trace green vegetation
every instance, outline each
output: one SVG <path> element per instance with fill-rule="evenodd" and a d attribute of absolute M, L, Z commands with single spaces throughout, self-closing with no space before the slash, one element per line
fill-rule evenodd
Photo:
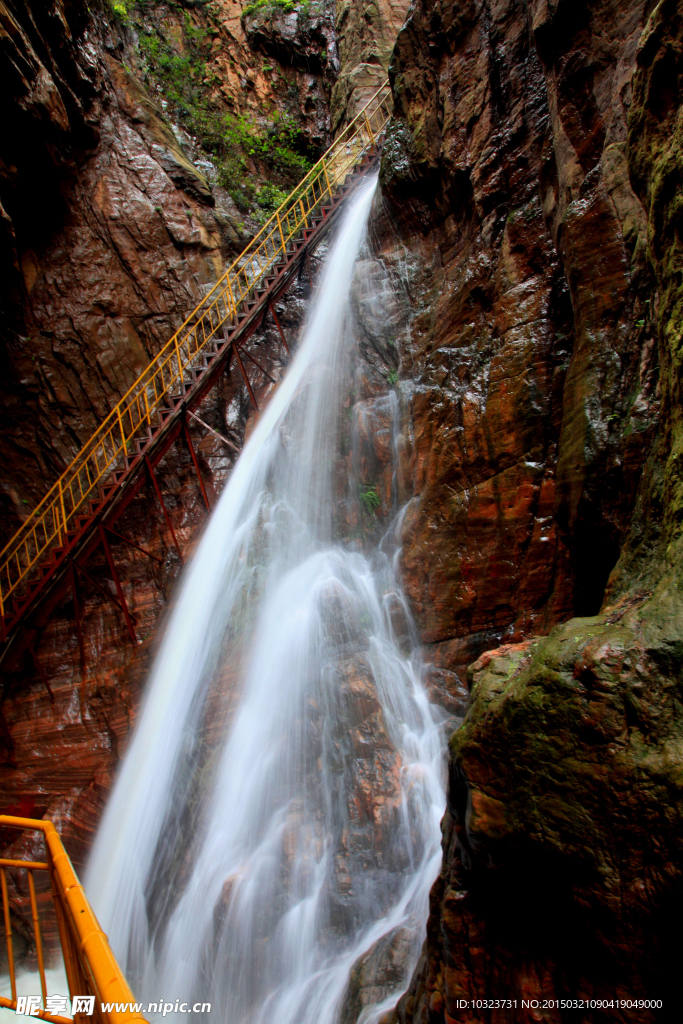
<path fill-rule="evenodd" d="M 279 208 L 285 201 L 290 193 L 286 190 L 282 190 L 272 184 L 266 184 L 256 194 L 256 202 L 261 209 L 269 214 Z"/>
<path fill-rule="evenodd" d="M 273 211 L 312 165 L 306 154 L 306 140 L 296 119 L 289 114 L 277 112 L 258 118 L 226 112 L 220 101 L 211 97 L 211 88 L 219 83 L 208 63 L 213 39 L 218 31 L 210 19 L 198 21 L 187 11 L 180 12 L 182 19 L 182 46 L 175 45 L 165 23 L 154 24 L 142 19 L 136 25 L 139 31 L 139 49 L 145 65 L 147 84 L 158 87 L 168 104 L 168 112 L 198 143 L 211 158 L 216 168 L 218 181 L 231 196 L 242 212 L 253 211 L 258 219 L 263 219 L 263 212 Z M 121 18 L 130 18 L 135 0 L 108 0 L 116 11 L 116 5 L 121 5 Z M 137 4 L 138 11 L 144 9 L 144 1 Z M 259 189 L 259 179 L 269 181 Z"/>
<path fill-rule="evenodd" d="M 307 13 L 310 6 L 310 0 L 300 0 L 296 3 L 295 0 L 255 0 L 243 7 L 242 15 L 245 16 L 249 15 L 260 9 L 270 9 L 274 10 L 279 8 L 288 13 L 297 10 L 301 13 Z"/>
<path fill-rule="evenodd" d="M 374 515 L 381 504 L 381 500 L 374 485 L 361 485 L 359 492 L 360 501 L 364 512 L 368 515 Z"/>
<path fill-rule="evenodd" d="M 395 387 L 398 381 L 398 373 L 396 369 L 393 368 L 387 373 L 386 378 L 388 383 L 392 388 Z"/>
<path fill-rule="evenodd" d="M 124 24 L 128 24 L 130 20 L 130 14 L 136 0 L 108 0 L 109 6 L 112 11 L 119 21 L 120 21 Z"/>

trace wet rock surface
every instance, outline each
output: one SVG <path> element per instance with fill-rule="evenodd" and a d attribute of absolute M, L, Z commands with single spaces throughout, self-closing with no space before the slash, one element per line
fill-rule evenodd
<path fill-rule="evenodd" d="M 407 14 L 409 6 L 408 0 L 336 0 L 336 24 L 340 61 L 340 71 L 331 96 L 331 111 L 334 130 L 353 118 L 372 95 L 385 82 L 394 43 Z"/>
<path fill-rule="evenodd" d="M 497 4 L 416 6 L 397 44 L 393 75 L 399 114 L 385 160 L 385 182 L 409 243 L 451 240 L 416 281 L 428 283 L 417 333 L 424 351 L 418 397 L 435 359 L 467 345 L 465 376 L 479 380 L 475 414 L 459 420 L 456 401 L 444 401 L 443 425 L 456 435 L 443 476 L 441 449 L 428 443 L 412 518 L 406 516 L 406 581 L 438 666 L 461 675 L 467 661 L 470 698 L 464 723 L 451 739 L 449 807 L 444 823 L 444 866 L 435 888 L 423 959 L 392 1019 L 407 1024 L 465 1021 L 676 1020 L 677 919 L 683 894 L 680 841 L 680 677 L 679 370 L 673 331 L 681 301 L 679 221 L 682 18 L 677 4 L 662 2 L 651 12 L 645 5 Z M 534 234 L 510 246 L 510 197 L 516 194 L 540 214 Z M 525 316 L 525 288 L 501 294 L 495 275 L 521 264 L 516 276 L 547 312 Z M 491 387 L 509 323 L 508 339 L 530 336 L 503 364 L 513 380 Z M 421 473 L 419 437 L 436 429 L 413 398 L 412 428 Z M 534 545 L 514 547 L 525 534 L 545 538 L 546 557 L 533 557 Z M 663 999 L 662 1009 L 617 1006 L 618 999 Z M 562 998 L 608 1001 L 603 1007 L 560 1008 Z M 550 361 L 543 375 L 538 346 L 545 334 Z M 517 390 L 513 415 L 501 416 L 506 394 Z M 522 501 L 536 487 L 543 516 Z M 528 255 L 546 245 L 531 277 Z M 425 180 L 431 181 L 436 202 L 424 204 Z M 513 1004 L 475 1005 L 476 1000 L 511 999 Z M 448 268 L 461 260 L 460 274 L 452 285 Z M 479 512 L 494 483 L 488 518 Z M 474 574 L 461 571 L 485 552 Z M 442 370 L 440 391 L 455 391 Z M 580 616 L 533 639 L 572 614 Z"/>
<path fill-rule="evenodd" d="M 625 148 L 631 79 L 645 5 L 626 11 L 597 4 L 573 18 L 563 5 L 531 9 L 512 3 L 416 6 L 398 38 L 392 68 L 397 115 L 388 135 L 382 174 L 391 213 L 403 226 L 415 313 L 409 350 L 403 352 L 401 374 L 414 380 L 405 462 L 415 498 L 405 519 L 404 579 L 426 642 L 450 645 L 450 662 L 463 678 L 467 662 L 494 640 L 515 640 L 577 613 L 595 613 L 627 532 L 643 462 L 652 445 L 659 409 L 653 278 L 646 256 L 646 215 L 629 182 Z"/>
<path fill-rule="evenodd" d="M 401 291 L 390 317 L 373 321 L 369 303 L 382 278 L 371 260 L 361 269 L 352 300 L 368 325 L 348 410 L 339 475 L 341 532 L 363 543 L 382 536 L 395 503 L 407 505 L 402 523 L 403 582 L 423 640 L 429 691 L 455 720 L 468 715 L 451 742 L 449 807 L 444 823 L 444 867 L 435 886 L 424 957 L 393 1018 L 405 1024 L 568 1020 L 566 1011 L 522 1009 L 521 999 L 663 997 L 666 1011 L 570 1011 L 581 1022 L 675 1020 L 680 908 L 681 416 L 681 16 L 678 3 L 481 0 L 337 5 L 334 33 L 326 3 L 306 17 L 262 9 L 242 19 L 242 3 L 222 0 L 204 87 L 239 117 L 250 116 L 289 89 L 313 153 L 379 84 L 390 61 L 396 113 L 386 140 L 382 174 L 386 208 L 375 222 L 376 246 Z M 133 29 L 117 27 L 98 5 L 13 2 L 0 11 L 6 128 L 0 141 L 0 256 L 3 272 L 0 532 L 7 538 L 99 421 L 258 225 L 239 211 L 191 135 L 170 123 L 162 92 L 143 88 Z M 86 641 L 82 668 L 69 593 L 22 661 L 3 673 L 3 710 L 13 745 L 0 769 L 3 809 L 53 819 L 78 866 L 83 862 L 135 714 L 155 635 L 180 564 L 150 491 L 128 509 L 119 529 L 161 561 L 119 544 L 114 550 L 142 644 L 130 645 L 121 614 L 104 594 L 115 590 L 103 555 L 79 581 Z M 358 726 L 349 739 L 360 760 L 353 841 L 363 841 L 370 818 L 392 813 L 396 765 L 364 761 L 363 727 L 374 713 L 359 659 L 346 665 L 342 694 L 357 707 Z M 191 552 L 205 515 L 189 454 L 179 445 L 159 467 L 160 484 L 185 557 Z M 346 1024 L 393 987 L 411 937 L 397 933 L 355 965 L 343 1013 Z M 235 367 L 198 413 L 236 443 L 254 425 L 246 390 Z M 230 470 L 233 454 L 195 424 L 191 429 L 213 500 Z M 257 358 L 276 378 L 286 362 L 272 321 L 252 341 Z M 307 274 L 277 311 L 291 340 L 310 294 Z M 517 998 L 516 1008 L 462 1010 L 458 999 Z M 410 647 L 409 616 L 398 598 L 391 617 L 399 641 Z M 1 836 L 9 851 L 41 856 L 32 839 Z M 214 744 L 222 724 L 207 721 L 205 740 Z M 267 401 L 271 385 L 256 373 L 259 400 Z M 352 472 L 362 481 L 360 494 L 346 494 Z M 393 36 L 408 14 L 392 56 Z"/>
<path fill-rule="evenodd" d="M 23 40 L 23 26 L 53 69 L 27 69 L 28 79 L 12 81 L 7 99 L 13 130 L 3 134 L 3 203 L 11 221 L 2 255 L 12 270 L 3 280 L 2 491 L 0 530 L 5 541 L 11 534 L 111 408 L 214 281 L 230 246 L 204 175 L 190 162 L 161 112 L 113 53 L 114 43 L 106 21 L 89 19 L 86 5 L 73 4 L 68 22 L 59 4 L 50 15 L 20 4 L 10 39 Z M 49 85 L 49 121 L 41 95 L 27 89 L 34 76 Z M 18 42 L 16 51 L 7 55 L 5 65 L 22 65 Z M 67 84 L 70 78 L 79 92 L 75 96 Z"/>
<path fill-rule="evenodd" d="M 243 22 L 246 36 L 252 48 L 274 57 L 281 63 L 298 67 L 321 75 L 325 70 L 333 76 L 339 67 L 336 36 L 334 28 L 334 3 L 326 0 L 305 8 L 295 8 L 289 11 L 277 6 L 260 7 L 243 15 Z"/>

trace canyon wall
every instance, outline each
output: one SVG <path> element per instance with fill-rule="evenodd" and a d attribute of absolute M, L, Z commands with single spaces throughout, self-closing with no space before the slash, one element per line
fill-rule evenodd
<path fill-rule="evenodd" d="M 0 537 L 6 540 L 116 402 L 254 233 L 282 190 L 296 183 L 309 163 L 330 142 L 329 97 L 337 47 L 328 23 L 302 26 L 301 54 L 293 42 L 277 64 L 248 43 L 255 24 L 240 21 L 242 5 L 234 0 L 201 7 L 145 2 L 120 21 L 107 3 L 33 4 L 17 0 L 2 6 L 2 77 L 6 125 L 0 144 L 0 196 L 2 203 L 2 395 Z M 310 71 L 305 61 L 308 49 L 315 49 L 319 64 Z M 318 45 L 326 30 L 329 39 L 322 64 Z M 282 26 L 270 25 L 272 39 Z"/>
<path fill-rule="evenodd" d="M 401 354 L 406 413 L 404 486 L 410 501 L 404 527 L 404 582 L 436 668 L 466 679 L 471 698 L 464 722 L 451 739 L 443 870 L 435 888 L 424 956 L 392 1019 L 407 1024 L 498 1021 L 677 1020 L 675 985 L 681 893 L 681 637 L 679 423 L 680 243 L 682 22 L 677 3 L 418 2 L 397 40 L 391 71 L 396 113 L 383 155 L 383 189 L 406 246 L 415 314 L 411 347 Z M 618 999 L 664 999 L 664 1010 L 618 1008 Z M 607 1000 L 604 1008 L 561 1009 L 557 999 Z M 474 1006 L 473 999 L 512 1001 Z"/>
<path fill-rule="evenodd" d="M 563 1010 L 523 1011 L 521 999 L 664 997 L 680 950 L 671 940 L 680 903 L 680 472 L 680 252 L 681 16 L 675 1 L 433 0 L 323 4 L 303 11 L 217 0 L 211 5 L 122 2 L 114 4 L 0 2 L 1 71 L 7 126 L 0 139 L 0 214 L 2 399 L 0 534 L 7 539 L 147 361 L 256 230 L 280 195 L 376 87 L 389 64 L 395 107 L 382 162 L 383 209 L 374 226 L 374 240 L 391 274 L 404 285 L 400 329 L 364 339 L 353 400 L 364 487 L 378 504 L 359 519 L 368 535 L 382 532 L 392 505 L 391 416 L 401 420 L 397 498 L 404 505 L 403 583 L 425 645 L 429 687 L 450 714 L 467 717 L 451 740 L 449 806 L 444 822 L 444 867 L 435 887 L 424 957 L 393 1018 L 405 1024 L 569 1019 Z M 82 863 L 136 711 L 157 627 L 182 564 L 150 490 L 129 506 L 119 530 L 149 553 L 112 541 L 141 644 L 130 644 L 121 614 L 107 596 L 115 588 L 102 553 L 77 583 L 85 626 L 85 659 L 80 658 L 70 591 L 18 663 L 3 667 L 2 809 L 53 818 L 77 864 Z M 179 443 L 159 467 L 160 482 L 183 556 L 189 556 L 206 513 L 189 455 Z M 249 395 L 234 368 L 199 410 L 203 419 L 239 445 L 249 427 Z M 202 470 L 214 501 L 234 461 L 233 451 L 194 426 Z M 314 264 L 277 310 L 291 339 L 304 313 Z M 276 378 L 287 363 L 271 320 L 252 342 L 258 358 Z M 358 965 L 348 1007 L 362 1007 L 380 982 L 371 962 Z M 517 999 L 517 1008 L 462 1010 L 459 999 Z M 650 1021 L 651 1012 L 623 1013 L 613 1008 L 570 1018 Z M 10 849 L 33 850 L 23 836 Z"/>

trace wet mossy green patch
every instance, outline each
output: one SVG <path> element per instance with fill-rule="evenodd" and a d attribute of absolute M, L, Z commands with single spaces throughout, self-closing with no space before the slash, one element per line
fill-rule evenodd
<path fill-rule="evenodd" d="M 211 61 L 212 48 L 220 37 L 220 23 L 211 4 L 160 3 L 155 0 L 108 0 L 118 19 L 134 29 L 141 62 L 141 71 L 146 87 L 164 105 L 166 115 L 188 133 L 214 165 L 218 182 L 230 195 L 242 212 L 251 212 L 258 221 L 274 209 L 273 200 L 286 195 L 307 172 L 317 154 L 312 152 L 296 113 L 274 108 L 259 111 L 258 115 L 236 113 L 226 108 L 220 89 L 221 82 Z M 169 17 L 158 17 L 159 6 L 168 8 Z"/>

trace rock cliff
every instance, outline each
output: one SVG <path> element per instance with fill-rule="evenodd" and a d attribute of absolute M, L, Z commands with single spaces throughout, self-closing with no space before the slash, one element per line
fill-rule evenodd
<path fill-rule="evenodd" d="M 405 439 L 406 487 L 414 492 L 405 523 L 404 580 L 435 662 L 443 671 L 461 674 L 468 661 L 469 709 L 452 738 L 442 874 L 432 893 L 432 912 L 422 961 L 393 1018 L 405 1024 L 463 1021 L 674 1020 L 678 916 L 681 903 L 681 794 L 680 583 L 679 359 L 682 21 L 677 3 L 508 3 L 415 3 L 398 39 L 391 70 L 397 115 L 386 145 L 382 180 L 413 265 L 414 345 L 402 354 L 400 375 L 412 381 Z M 664 1009 L 619 1009 L 615 999 L 663 999 Z M 560 1009 L 562 999 L 606 1000 L 604 1008 Z"/>
<path fill-rule="evenodd" d="M 6 125 L 0 144 L 2 300 L 2 395 L 0 536 L 6 540 L 20 524 L 25 509 L 35 504 L 109 410 L 255 231 L 286 187 L 295 183 L 329 139 L 329 86 L 322 81 L 335 54 L 314 72 L 269 63 L 251 49 L 240 20 L 241 4 L 227 0 L 210 8 L 159 3 L 126 4 L 34 4 L 17 0 L 0 9 Z"/>
<path fill-rule="evenodd" d="M 567 1020 L 569 1011 L 522 1006 L 522 1000 L 663 998 L 673 1013 L 681 900 L 681 447 L 681 90 L 683 28 L 676 0 L 426 0 L 320 4 L 109 2 L 0 1 L 4 130 L 0 135 L 0 216 L 2 397 L 0 534 L 7 538 L 116 400 L 300 173 L 390 70 L 395 107 L 382 163 L 383 211 L 374 229 L 388 271 L 406 286 L 394 323 L 363 340 L 345 459 L 359 458 L 365 488 L 344 526 L 379 532 L 392 504 L 393 430 L 399 425 L 397 497 L 404 504 L 402 577 L 430 662 L 428 685 L 452 715 L 468 714 L 451 741 L 443 871 L 434 888 L 427 943 L 410 988 L 391 1017 L 402 1024 Z M 130 505 L 120 529 L 159 561 L 119 543 L 116 549 L 142 645 L 128 646 L 103 555 L 77 583 L 86 626 L 85 656 L 81 664 L 70 593 L 20 661 L 4 671 L 5 762 L 0 768 L 4 809 L 52 817 L 77 862 L 82 861 L 135 714 L 155 632 L 181 563 L 161 518 L 150 515 L 151 492 Z M 185 556 L 205 515 L 189 454 L 180 446 L 162 464 L 159 481 Z M 205 421 L 238 442 L 248 427 L 248 394 L 233 372 L 200 410 Z M 396 970 L 400 949 L 356 965 L 345 1012 L 350 1021 Z M 199 458 L 214 498 L 235 456 L 206 435 Z M 277 310 L 288 332 L 301 321 L 309 288 L 308 274 Z M 570 1019 L 650 1022 L 653 1012 L 609 1007 Z M 276 376 L 284 366 L 272 322 L 255 340 Z M 516 1007 L 462 1007 L 472 999 L 512 999 Z"/>

